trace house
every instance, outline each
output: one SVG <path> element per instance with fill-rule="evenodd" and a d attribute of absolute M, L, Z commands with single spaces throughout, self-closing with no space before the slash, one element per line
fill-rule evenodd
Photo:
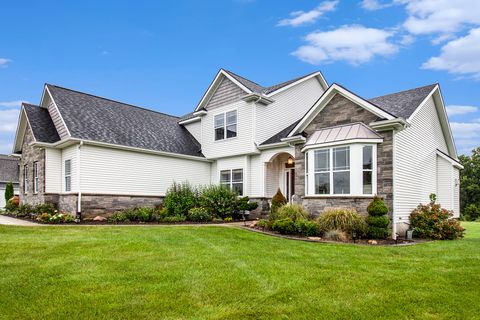
<path fill-rule="evenodd" d="M 19 159 L 14 157 L 9 156 L 0 154 L 0 209 L 5 207 L 6 204 L 5 199 L 5 191 L 7 183 L 12 182 L 14 187 L 14 194 L 17 195 L 19 194 Z"/>
<path fill-rule="evenodd" d="M 337 84 L 328 85 L 320 71 L 269 87 L 265 87 L 222 68 L 216 75 L 192 113 L 178 117 L 49 84 L 45 85 L 39 106 L 23 104 L 19 119 L 13 153 L 21 155 L 20 177 L 21 203 L 53 202 L 62 210 L 87 216 L 134 206 L 159 204 L 171 183 L 185 181 L 194 185 L 223 184 L 259 202 L 264 210 L 279 187 L 291 202 L 299 202 L 316 215 L 328 207 L 354 207 L 363 213 L 374 195 L 383 196 L 390 209 L 394 231 L 406 228 L 410 211 L 419 204 L 428 202 L 430 193 L 436 193 L 441 204 L 459 215 L 459 163 L 439 85 L 435 84 L 370 99 L 365 99 Z"/>

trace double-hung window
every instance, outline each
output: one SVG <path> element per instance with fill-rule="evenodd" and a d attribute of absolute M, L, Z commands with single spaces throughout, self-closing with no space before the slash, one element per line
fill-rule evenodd
<path fill-rule="evenodd" d="M 237 111 L 233 110 L 228 112 L 215 115 L 214 120 L 215 141 L 220 140 L 236 137 L 237 135 Z"/>
<path fill-rule="evenodd" d="M 220 184 L 226 186 L 237 193 L 239 195 L 243 195 L 243 169 L 233 169 L 231 170 L 221 170 L 220 173 Z"/>
<path fill-rule="evenodd" d="M 314 164 L 315 176 L 314 180 L 315 188 L 315 194 L 330 194 L 330 149 L 325 149 L 319 150 L 314 151 Z"/>
<path fill-rule="evenodd" d="M 347 147 L 332 148 L 333 156 L 333 165 L 332 169 L 333 175 L 333 194 L 350 194 L 350 149 L 347 145 Z"/>
<path fill-rule="evenodd" d="M 67 192 L 71 191 L 71 160 L 69 159 L 64 161 L 64 175 L 65 191 Z"/>
<path fill-rule="evenodd" d="M 23 189 L 24 193 L 27 193 L 28 191 L 28 165 L 24 165 L 23 176 Z"/>
<path fill-rule="evenodd" d="M 33 165 L 33 193 L 38 193 L 39 176 L 38 175 L 38 162 L 34 162 Z"/>
<path fill-rule="evenodd" d="M 362 153 L 363 160 L 362 175 L 362 180 L 363 194 L 372 194 L 373 188 L 372 178 L 373 176 L 373 146 L 369 145 L 365 145 L 367 146 L 363 146 Z"/>

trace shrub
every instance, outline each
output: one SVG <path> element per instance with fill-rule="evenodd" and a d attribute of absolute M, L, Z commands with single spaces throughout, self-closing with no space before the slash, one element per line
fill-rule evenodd
<path fill-rule="evenodd" d="M 56 213 L 57 209 L 55 205 L 50 203 L 46 203 L 42 204 L 39 204 L 32 208 L 35 213 L 39 214 L 44 213 L 48 213 L 52 215 Z M 32 213 L 31 211 L 30 213 Z"/>
<path fill-rule="evenodd" d="M 331 209 L 323 212 L 317 219 L 318 226 L 320 231 L 324 233 L 334 230 L 340 230 L 351 235 L 355 232 L 358 238 L 364 236 L 367 227 L 365 221 L 361 215 L 357 213 L 355 209 Z"/>
<path fill-rule="evenodd" d="M 172 216 L 168 216 L 163 219 L 163 222 L 173 223 L 178 222 L 184 222 L 186 219 L 186 217 L 182 215 L 176 215 Z"/>
<path fill-rule="evenodd" d="M 370 216 L 382 216 L 388 214 L 388 208 L 381 197 L 375 196 L 368 206 L 367 211 Z"/>
<path fill-rule="evenodd" d="M 233 218 L 231 217 L 226 217 L 226 219 L 225 217 L 223 221 L 226 222 L 232 222 L 233 220 Z"/>
<path fill-rule="evenodd" d="M 48 211 L 41 212 L 36 209 L 39 207 L 35 207 L 31 205 L 27 204 L 23 204 L 19 206 L 16 211 L 16 216 L 19 217 L 30 217 L 31 214 L 37 215 L 39 214 L 46 213 L 50 214 L 50 215 L 54 213 L 53 211 L 51 212 L 47 210 Z"/>
<path fill-rule="evenodd" d="M 212 216 L 223 219 L 227 217 L 231 217 L 235 210 L 237 198 L 236 192 L 232 191 L 228 187 L 220 185 L 211 185 L 202 189 L 201 193 L 200 202 L 200 206 L 205 208 L 210 212 Z"/>
<path fill-rule="evenodd" d="M 14 195 L 14 190 L 13 183 L 11 182 L 9 182 L 6 184 L 4 196 L 5 198 L 5 203 L 8 204 L 10 200 Z"/>
<path fill-rule="evenodd" d="M 467 221 L 474 221 L 480 218 L 480 207 L 475 204 L 470 204 L 465 207 L 465 208 L 462 215 L 462 218 Z"/>
<path fill-rule="evenodd" d="M 258 203 L 254 202 L 250 202 L 250 200 L 248 196 L 244 196 L 246 197 L 239 198 L 237 201 L 237 209 L 241 211 L 252 211 L 258 208 Z"/>
<path fill-rule="evenodd" d="M 130 220 L 127 217 L 126 212 L 122 211 L 116 211 L 118 212 L 114 212 L 111 216 L 107 218 L 108 222 L 115 223 L 122 222 L 126 222 Z"/>
<path fill-rule="evenodd" d="M 382 198 L 375 196 L 367 208 L 369 215 L 367 219 L 368 228 L 367 233 L 370 238 L 381 239 L 387 238 L 390 234 L 390 230 L 388 226 L 390 222 L 389 218 L 386 216 L 388 212 L 388 208 L 384 202 Z"/>
<path fill-rule="evenodd" d="M 9 213 L 11 214 L 16 213 L 18 208 L 18 204 L 12 199 L 11 199 L 6 203 L 5 208 L 5 210 Z"/>
<path fill-rule="evenodd" d="M 164 207 L 164 208 L 161 209 L 157 211 L 158 216 L 160 221 L 164 219 L 164 218 L 168 216 L 168 209 Z"/>
<path fill-rule="evenodd" d="M 210 214 L 207 209 L 200 207 L 198 208 L 193 208 L 189 210 L 189 220 L 196 222 L 207 222 L 211 220 L 212 218 Z"/>
<path fill-rule="evenodd" d="M 297 233 L 308 237 L 311 236 L 315 236 L 319 235 L 319 228 L 317 224 L 313 221 L 304 219 L 299 219 L 295 221 L 295 226 Z"/>
<path fill-rule="evenodd" d="M 346 234 L 341 230 L 330 230 L 326 232 L 325 233 L 323 237 L 324 237 L 324 239 L 335 241 L 346 241 L 348 238 Z"/>
<path fill-rule="evenodd" d="M 146 207 L 140 207 L 135 210 L 136 212 L 137 220 L 143 222 L 149 222 L 154 220 L 154 215 L 155 211 L 154 208 Z"/>
<path fill-rule="evenodd" d="M 292 219 L 288 218 L 284 218 L 286 219 L 275 220 L 272 226 L 272 229 L 282 234 L 294 234 L 298 233 L 296 228 L 295 223 Z"/>
<path fill-rule="evenodd" d="M 173 185 L 168 189 L 163 202 L 164 207 L 167 208 L 169 215 L 181 215 L 186 216 L 191 208 L 198 206 L 198 190 L 187 183 L 177 184 L 179 183 L 173 183 Z"/>
<path fill-rule="evenodd" d="M 51 215 L 47 222 L 56 224 L 59 223 L 67 223 L 74 222 L 74 217 L 68 214 L 62 213 L 56 213 L 52 215 Z"/>
<path fill-rule="evenodd" d="M 268 221 L 264 219 L 260 219 L 260 221 L 259 219 L 255 225 L 255 226 L 259 228 L 266 229 L 269 227 L 269 223 Z"/>
<path fill-rule="evenodd" d="M 271 220 L 277 220 L 284 219 L 288 218 L 294 221 L 298 219 L 304 219 L 302 220 L 308 219 L 309 215 L 309 212 L 304 209 L 301 205 L 297 204 L 286 204 L 279 208 L 274 212 L 273 211 L 270 215 Z"/>
<path fill-rule="evenodd" d="M 49 222 L 51 217 L 52 217 L 52 215 L 48 213 L 40 213 L 42 214 L 38 214 L 36 218 L 37 221 L 47 223 L 45 222 Z"/>
<path fill-rule="evenodd" d="M 443 208 L 438 204 L 435 203 L 435 199 L 433 197 L 432 200 L 428 205 L 420 205 L 412 211 L 410 218 L 411 226 L 414 232 L 415 236 L 422 238 L 427 238 L 441 240 L 447 239 L 451 240 L 461 238 L 463 237 L 464 231 L 457 220 L 451 219 L 453 215 L 451 212 Z"/>
<path fill-rule="evenodd" d="M 272 201 L 271 209 L 271 213 L 275 213 L 280 207 L 287 204 L 287 200 L 280 190 L 280 188 L 279 187 L 275 195 L 273 196 Z"/>

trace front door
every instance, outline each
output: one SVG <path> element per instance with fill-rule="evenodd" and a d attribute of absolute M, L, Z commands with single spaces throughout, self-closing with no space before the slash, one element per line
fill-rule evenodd
<path fill-rule="evenodd" d="M 295 193 L 295 169 L 293 168 L 289 168 L 285 169 L 285 195 L 288 202 L 291 203 L 292 199 L 292 197 Z"/>

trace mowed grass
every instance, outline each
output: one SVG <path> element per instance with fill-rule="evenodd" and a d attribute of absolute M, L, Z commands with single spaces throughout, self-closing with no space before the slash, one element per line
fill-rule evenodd
<path fill-rule="evenodd" d="M 157 319 L 444 319 L 480 319 L 480 223 L 465 223 L 467 234 L 465 239 L 457 241 L 438 241 L 406 247 L 379 247 L 310 243 L 276 238 L 239 229 L 213 226 L 104 227 L 0 227 L 0 319 L 121 319 L 134 318 Z"/>

